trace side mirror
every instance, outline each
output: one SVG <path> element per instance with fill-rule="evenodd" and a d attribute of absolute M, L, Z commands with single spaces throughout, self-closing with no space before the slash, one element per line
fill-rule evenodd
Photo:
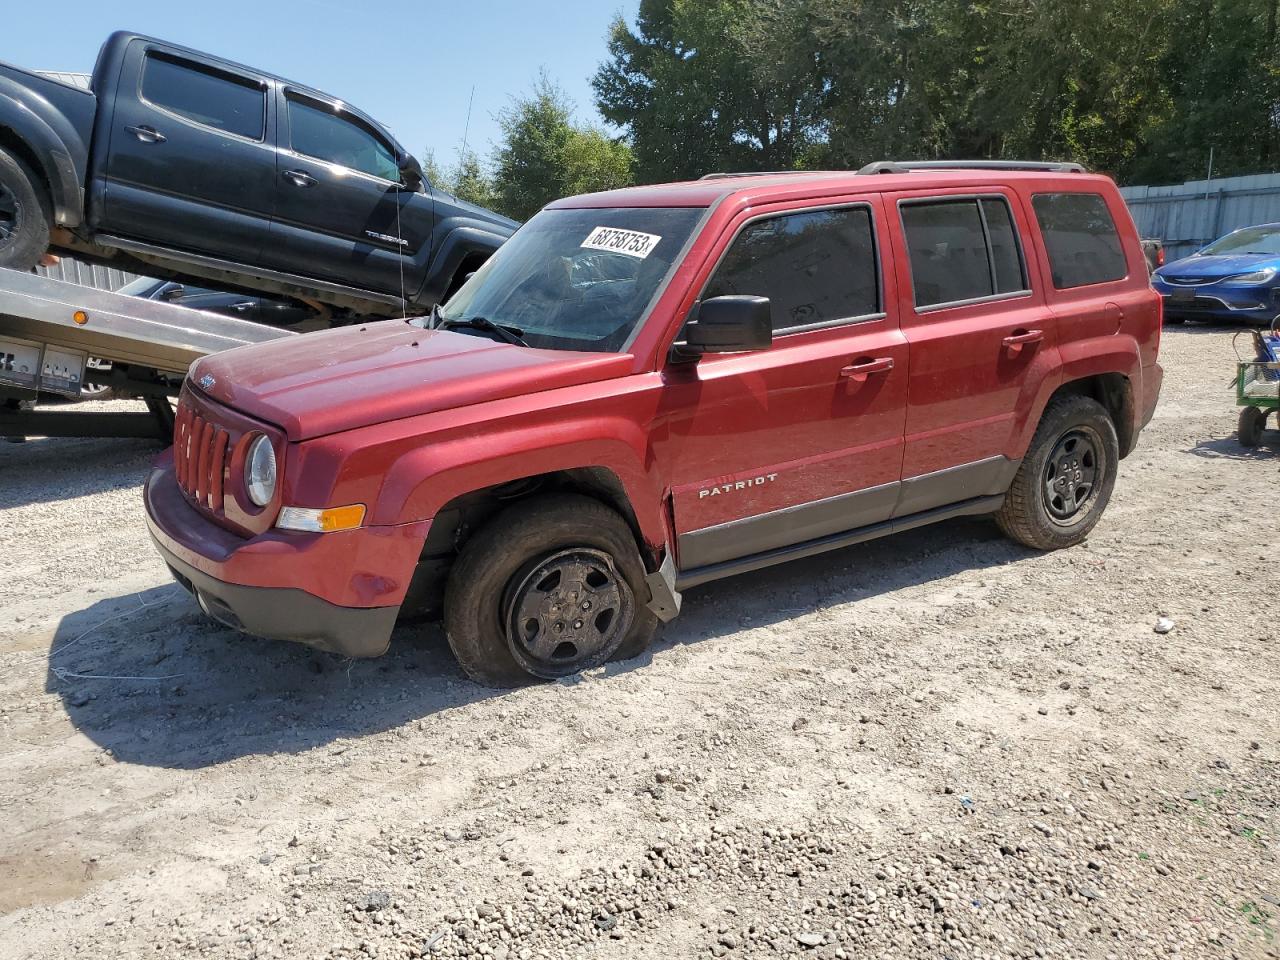
<path fill-rule="evenodd" d="M 418 160 L 410 154 L 405 154 L 398 160 L 398 167 L 402 184 L 407 188 L 415 191 L 421 187 L 425 178 L 424 172 Z"/>
<path fill-rule="evenodd" d="M 772 344 L 772 324 L 770 300 L 765 297 L 742 295 L 731 295 L 712 298 L 702 302 L 697 309 L 696 317 L 686 325 L 684 352 L 691 354 L 745 352 L 766 349 Z"/>

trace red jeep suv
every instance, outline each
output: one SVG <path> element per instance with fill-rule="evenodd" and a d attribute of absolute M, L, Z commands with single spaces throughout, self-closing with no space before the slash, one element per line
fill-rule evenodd
<path fill-rule="evenodd" d="M 174 446 L 159 459 L 144 490 L 150 530 L 168 566 L 211 617 L 251 634 L 294 640 L 355 657 L 382 654 L 398 617 L 416 611 L 442 614 L 449 642 L 466 673 L 494 686 L 558 677 L 640 652 L 680 607 L 680 591 L 704 582 L 961 515 L 990 514 L 1011 538 L 1036 549 L 1066 548 L 1083 540 L 1107 507 L 1121 460 L 1153 414 L 1163 374 L 1156 358 L 1162 317 L 1133 224 L 1113 181 L 1068 164 L 881 162 L 855 172 L 711 176 L 700 180 L 561 199 L 531 219 L 432 317 L 371 323 L 228 351 L 196 363 L 181 394 Z"/>

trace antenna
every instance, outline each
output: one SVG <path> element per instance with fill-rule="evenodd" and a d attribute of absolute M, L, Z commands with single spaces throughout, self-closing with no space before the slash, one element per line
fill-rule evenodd
<path fill-rule="evenodd" d="M 472 85 L 464 129 L 464 135 L 462 143 L 462 152 L 464 159 L 467 151 L 469 132 L 469 126 L 472 113 L 472 109 L 474 101 L 475 85 Z"/>
<path fill-rule="evenodd" d="M 396 214 L 397 259 L 399 270 L 399 286 L 401 306 L 401 319 L 407 321 L 407 301 L 405 289 L 404 270 L 405 245 L 402 234 L 401 225 L 401 198 L 404 194 L 404 189 L 402 184 L 396 188 L 394 199 Z M 398 156 L 397 160 L 398 164 L 402 158 Z"/>

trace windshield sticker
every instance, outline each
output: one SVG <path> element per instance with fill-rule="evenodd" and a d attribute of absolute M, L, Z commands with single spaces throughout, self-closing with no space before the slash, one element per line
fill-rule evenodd
<path fill-rule="evenodd" d="M 648 258 L 661 240 L 660 236 L 618 228 L 600 226 L 594 229 L 581 246 L 582 248 L 606 251 L 642 259 Z"/>

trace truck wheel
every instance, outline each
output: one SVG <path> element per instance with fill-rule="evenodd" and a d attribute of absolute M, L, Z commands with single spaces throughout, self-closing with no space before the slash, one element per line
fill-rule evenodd
<path fill-rule="evenodd" d="M 0 149 L 0 266 L 27 272 L 37 265 L 49 248 L 51 216 L 46 201 L 37 186 L 38 181 L 26 165 L 5 150 Z"/>
<path fill-rule="evenodd" d="M 631 530 L 617 513 L 592 498 L 574 494 L 560 494 L 517 503 L 504 511 L 467 542 L 451 572 L 446 589 L 443 619 L 448 640 L 463 670 L 476 681 L 494 687 L 514 687 L 542 679 L 559 679 L 609 661 L 637 656 L 651 643 L 661 623 L 647 607 L 648 592 L 643 566 Z"/>
<path fill-rule="evenodd" d="M 1118 468 L 1119 450 L 1115 427 L 1105 408 L 1091 398 L 1075 395 L 1057 398 L 1048 405 L 1000 510 L 996 514 L 996 522 L 1007 536 L 1027 546 L 1044 550 L 1060 549 L 1082 542 L 1099 520 L 1111 496 Z"/>
<path fill-rule="evenodd" d="M 1260 443 L 1268 412 L 1260 407 L 1246 406 L 1241 409 L 1238 421 L 1238 440 L 1241 445 L 1250 448 L 1255 447 Z"/>

